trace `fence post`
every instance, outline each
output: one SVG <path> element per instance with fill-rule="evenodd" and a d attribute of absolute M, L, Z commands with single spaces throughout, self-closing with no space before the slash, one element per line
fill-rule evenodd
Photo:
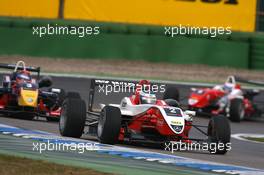
<path fill-rule="evenodd" d="M 264 31 L 264 1 L 262 0 L 258 0 L 257 3 L 256 19 L 256 31 Z"/>
<path fill-rule="evenodd" d="M 64 6 L 65 0 L 59 0 L 59 12 L 58 17 L 59 19 L 63 19 L 64 17 Z"/>

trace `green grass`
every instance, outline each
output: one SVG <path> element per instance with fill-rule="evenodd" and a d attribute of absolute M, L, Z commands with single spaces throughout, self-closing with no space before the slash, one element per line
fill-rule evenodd
<path fill-rule="evenodd" d="M 252 141 L 263 142 L 264 142 L 264 137 L 258 137 L 260 138 L 252 137 L 244 137 L 244 138 Z"/>
<path fill-rule="evenodd" d="M 111 175 L 109 174 L 100 172 L 86 168 L 82 168 L 63 165 L 61 165 L 40 160 L 35 160 L 31 159 L 12 156 L 9 156 L 0 154 L 0 166 L 1 164 L 0 173 L 2 175 L 46 175 L 44 174 L 53 175 L 104 175 Z"/>

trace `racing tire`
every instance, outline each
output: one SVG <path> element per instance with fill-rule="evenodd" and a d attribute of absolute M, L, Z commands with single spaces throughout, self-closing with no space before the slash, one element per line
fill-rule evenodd
<path fill-rule="evenodd" d="M 81 99 L 81 97 L 79 93 L 77 92 L 67 92 L 66 97 L 66 98 L 77 99 Z"/>
<path fill-rule="evenodd" d="M 174 107 L 179 107 L 180 106 L 179 102 L 173 99 L 167 99 L 163 100 L 165 101 L 167 105 Z"/>
<path fill-rule="evenodd" d="M 236 99 L 232 99 L 230 103 L 230 120 L 234 122 L 239 122 L 243 120 L 244 119 L 245 111 L 244 112 L 245 108 L 243 102 L 243 100 L 238 98 L 234 98 Z"/>
<path fill-rule="evenodd" d="M 175 87 L 169 86 L 171 87 L 167 87 L 164 94 L 163 98 L 164 100 L 167 99 L 173 99 L 177 101 L 179 101 L 179 90 Z"/>
<path fill-rule="evenodd" d="M 85 125 L 86 117 L 86 105 L 84 101 L 80 99 L 68 98 L 63 102 L 60 119 L 59 122 L 59 126 L 60 134 L 63 136 L 78 138 L 79 138 L 82 136 Z"/>
<path fill-rule="evenodd" d="M 218 116 L 213 116 L 210 120 L 208 126 L 208 132 L 207 130 L 209 147 L 209 152 L 213 154 L 224 154 L 229 150 L 231 149 L 230 139 L 231 135 L 231 131 L 229 121 L 226 116 L 220 115 Z"/>
<path fill-rule="evenodd" d="M 120 134 L 121 122 L 121 112 L 119 108 L 111 106 L 105 106 L 102 110 L 99 118 L 97 130 L 97 135 L 100 142 L 106 144 L 114 144 L 118 142 L 119 132 Z"/>

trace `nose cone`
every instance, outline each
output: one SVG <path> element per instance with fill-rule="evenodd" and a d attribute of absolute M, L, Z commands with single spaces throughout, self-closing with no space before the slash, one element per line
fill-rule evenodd
<path fill-rule="evenodd" d="M 171 126 L 176 133 L 181 133 L 182 129 L 183 129 L 183 125 L 171 125 Z"/>
<path fill-rule="evenodd" d="M 21 89 L 20 94 L 20 96 L 18 98 L 18 105 L 21 106 L 36 107 L 37 107 L 38 91 L 39 90 L 27 90 Z"/>

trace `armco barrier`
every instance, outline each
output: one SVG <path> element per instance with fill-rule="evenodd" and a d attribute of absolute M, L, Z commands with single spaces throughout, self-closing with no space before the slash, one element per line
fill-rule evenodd
<path fill-rule="evenodd" d="M 40 56 L 70 58 L 79 58 L 88 59 L 92 58 L 109 59 L 138 59 L 159 62 L 167 62 L 183 64 L 204 64 L 216 66 L 225 66 L 241 68 L 264 69 L 263 61 L 263 41 L 257 36 L 252 37 L 252 34 L 244 33 L 235 33 L 230 36 L 223 36 L 216 38 L 212 38 L 202 35 L 193 35 L 179 36 L 172 38 L 164 35 L 164 28 L 156 26 L 140 26 L 120 24 L 104 23 L 78 21 L 52 20 L 41 20 L 33 19 L 29 20 L 10 18 L 0 18 L 0 55 L 19 55 Z M 87 36 L 83 38 L 76 36 L 65 36 L 51 35 L 40 38 L 36 35 L 32 35 L 32 26 L 47 26 L 47 23 L 55 25 L 56 24 L 65 26 L 100 26 L 100 34 L 95 36 Z"/>
<path fill-rule="evenodd" d="M 257 36 L 259 37 L 252 37 L 251 40 L 251 46 L 250 63 L 250 68 L 255 69 L 264 69 L 264 37 L 263 37 Z"/>

